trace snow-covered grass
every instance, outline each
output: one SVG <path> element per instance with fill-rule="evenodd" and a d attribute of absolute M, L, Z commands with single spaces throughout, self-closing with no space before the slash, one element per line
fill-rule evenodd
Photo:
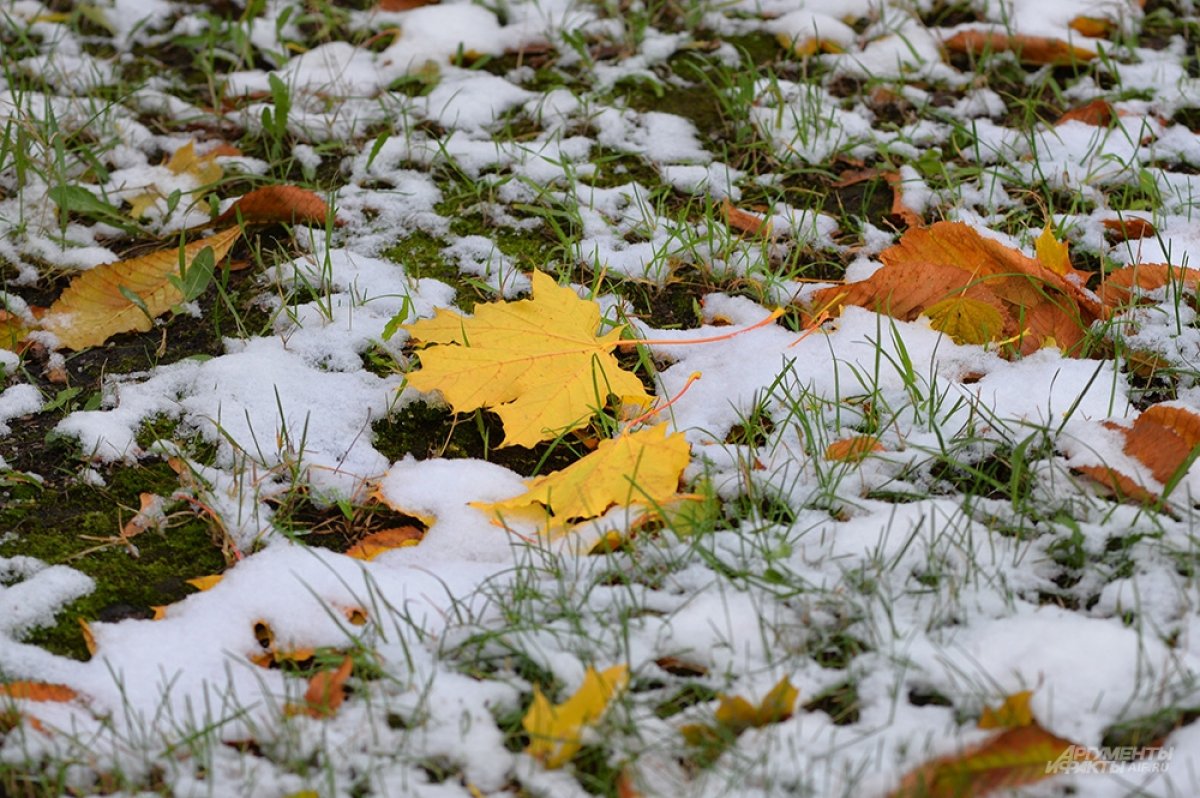
<path fill-rule="evenodd" d="M 1166 772 L 1057 775 L 1019 795 L 1200 795 L 1200 630 L 1195 466 L 1176 475 L 1166 501 L 1149 507 L 1108 496 L 1077 467 L 1099 464 L 1136 471 L 1115 427 L 1160 401 L 1200 412 L 1200 342 L 1195 297 L 1180 283 L 1089 334 L 1084 357 L 1064 358 L 1053 346 L 1016 360 L 859 307 L 806 331 L 807 296 L 834 281 L 865 279 L 903 228 L 887 177 L 923 220 L 957 219 L 1030 254 L 1045 223 L 1070 242 L 1076 268 L 1200 261 L 1200 20 L 1193 0 L 769 0 L 444 2 L 395 13 L 365 2 L 116 0 L 79 4 L 0 0 L 0 294 L 9 315 L 30 320 L 78 271 L 168 245 L 258 185 L 300 184 L 328 198 L 340 224 L 247 231 L 215 285 L 154 327 L 81 352 L 0 351 L 0 681 L 67 685 L 72 701 L 0 700 L 0 794 L 167 796 L 886 796 L 916 766 L 980 740 L 980 711 L 1026 689 L 1039 725 L 1082 746 L 1159 744 L 1174 752 Z M 525 478 L 564 467 L 589 451 L 574 435 L 529 450 L 499 447 L 500 425 L 485 410 L 459 416 L 404 381 L 417 363 L 401 323 L 526 294 L 534 268 L 550 273 L 650 344 L 624 355 L 692 448 L 682 487 L 695 498 L 650 526 L 616 508 L 603 523 L 631 535 L 615 548 L 512 535 L 474 505 L 520 494 Z M 522 719 L 536 689 L 561 702 L 595 669 L 627 664 L 632 678 L 565 769 L 549 770 L 529 754 Z M 720 694 L 760 698 L 785 676 L 801 693 L 794 715 L 705 751 L 687 743 L 680 727 L 711 721 Z M 962 28 L 1068 40 L 1098 57 L 1057 66 L 1022 65 L 1012 53 L 948 55 L 941 44 Z M 312 676 L 348 657 L 354 662 L 345 703 L 327 718 L 293 712 Z M 424 540 L 364 562 L 343 553 L 369 532 L 415 523 Z M 145 492 L 166 499 L 161 528 L 117 538 Z M 188 143 L 222 168 L 215 181 L 168 163 Z M 826 457 L 829 444 L 864 434 L 880 445 L 861 461 Z M 1115 110 L 1108 125 L 1055 120 L 1097 97 Z M 769 235 L 745 234 L 726 223 L 724 202 L 770 221 Z M 1115 242 L 1105 220 L 1147 219 L 1154 236 Z M 759 323 L 780 306 L 782 319 L 714 343 L 688 343 Z M 1104 38 L 1088 39 L 1070 27 L 1080 17 L 1106 22 Z M 224 572 L 216 586 L 198 593 L 184 580 Z M 63 202 L 63 186 L 85 189 L 97 200 Z"/>

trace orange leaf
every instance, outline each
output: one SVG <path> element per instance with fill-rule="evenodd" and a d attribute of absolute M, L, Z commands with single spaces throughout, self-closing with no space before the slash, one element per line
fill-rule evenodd
<path fill-rule="evenodd" d="M 1114 24 L 1112 20 L 1102 18 L 1086 16 L 1079 16 L 1072 19 L 1068 25 L 1071 29 L 1086 37 L 1099 38 L 1105 37 L 1112 31 Z"/>
<path fill-rule="evenodd" d="M 1078 750 L 1070 741 L 1057 737 L 1034 724 L 1006 730 L 956 755 L 939 758 L 910 772 L 889 798 L 979 798 L 997 790 L 1035 783 L 1048 777 L 1054 763 L 1065 752 Z"/>
<path fill-rule="evenodd" d="M 140 503 L 140 509 L 120 530 L 120 538 L 130 538 L 152 528 L 160 528 L 165 523 L 166 519 L 162 512 L 163 498 L 153 493 L 141 493 L 139 497 Z"/>
<path fill-rule="evenodd" d="M 1030 704 L 1033 692 L 1029 690 L 1024 690 L 1006 697 L 1001 705 L 995 709 L 985 707 L 977 723 L 979 729 L 1006 728 L 1015 728 L 1032 725 L 1034 721 Z"/>
<path fill-rule="evenodd" d="M 324 200 L 311 191 L 294 186 L 278 185 L 257 189 L 246 194 L 209 224 L 218 227 L 228 224 L 236 224 L 240 219 L 243 224 L 264 224 L 285 223 L 320 227 L 326 223 L 328 207 Z"/>
<path fill-rule="evenodd" d="M 847 462 L 859 462 L 865 459 L 870 453 L 885 450 L 876 437 L 871 435 L 860 435 L 834 441 L 827 446 L 824 455 L 825 459 L 829 460 Z"/>
<path fill-rule="evenodd" d="M 224 574 L 213 574 L 186 580 L 187 584 L 192 585 L 200 591 L 207 591 L 213 587 L 222 580 Z"/>
<path fill-rule="evenodd" d="M 179 247 L 172 247 L 140 257 L 96 267 L 76 277 L 51 306 L 42 322 L 43 327 L 56 335 L 61 346 L 76 350 L 96 345 L 121 332 L 150 330 L 155 319 L 184 300 L 184 296 L 178 285 L 181 264 Z M 241 232 L 236 228 L 232 228 L 184 246 L 182 256 L 185 267 L 189 267 L 204 248 L 212 248 L 215 264 L 223 259 Z"/>
<path fill-rule="evenodd" d="M 1200 270 L 1168 264 L 1137 264 L 1119 269 L 1107 274 L 1099 292 L 1102 301 L 1110 307 L 1127 303 L 1132 296 L 1134 287 L 1144 291 L 1153 291 L 1173 283 L 1188 291 L 1195 291 L 1200 282 Z"/>
<path fill-rule="evenodd" d="M 1119 498 L 1132 500 L 1141 504 L 1151 505 L 1158 503 L 1160 497 L 1145 488 L 1132 478 L 1107 466 L 1084 465 L 1075 467 L 1075 470 L 1095 481 Z"/>
<path fill-rule="evenodd" d="M 1013 52 L 1022 63 L 1039 66 L 1044 65 L 1060 66 L 1089 61 L 1097 56 L 1095 52 L 1075 47 L 1064 41 L 1052 38 L 976 30 L 963 30 L 943 42 L 950 52 L 977 56 L 990 52 Z"/>
<path fill-rule="evenodd" d="M 424 536 L 424 531 L 414 526 L 405 526 L 396 528 L 384 530 L 365 536 L 346 551 L 346 555 L 353 558 L 368 561 L 372 560 L 384 552 L 397 548 L 417 545 Z"/>
<path fill-rule="evenodd" d="M 742 210 L 734 206 L 726 196 L 722 204 L 722 210 L 728 226 L 738 231 L 752 235 L 760 235 L 764 237 L 770 237 L 772 232 L 771 222 L 753 213 Z"/>
<path fill-rule="evenodd" d="M 1200 442 L 1200 417 L 1184 408 L 1154 405 L 1141 414 L 1130 429 L 1123 430 L 1126 440 L 1124 451 L 1146 466 L 1157 481 L 1165 484 L 1182 468 Z"/>
<path fill-rule="evenodd" d="M 1106 219 L 1102 223 L 1111 238 L 1117 241 L 1127 241 L 1157 236 L 1157 231 L 1153 224 L 1147 220 L 1136 217 L 1127 217 L 1119 219 Z"/>
<path fill-rule="evenodd" d="M 14 681 L 4 684 L 0 684 L 0 695 L 13 699 L 41 702 L 66 702 L 74 699 L 77 695 L 74 690 L 64 685 L 29 681 Z"/>
<path fill-rule="evenodd" d="M 304 698 L 305 704 L 302 708 L 291 705 L 284 709 L 290 714 L 304 713 L 316 718 L 331 717 L 345 700 L 344 686 L 353 669 L 353 659 L 347 655 L 336 670 L 324 670 L 311 677 Z"/>
<path fill-rule="evenodd" d="M 82 636 L 89 655 L 95 655 L 98 647 L 94 634 L 88 622 L 82 618 L 76 618 L 80 627 Z"/>
<path fill-rule="evenodd" d="M 891 171 L 883 173 L 883 176 L 893 191 L 893 200 L 890 213 L 897 217 L 906 225 L 910 227 L 919 227 L 925 222 L 920 214 L 905 203 L 903 192 L 903 180 L 898 172 Z"/>
<path fill-rule="evenodd" d="M 1112 121 L 1114 114 L 1113 110 L 1108 101 L 1102 98 L 1098 98 L 1090 102 L 1070 109 L 1061 115 L 1055 124 L 1059 125 L 1071 121 L 1079 121 L 1095 127 L 1107 127 Z"/>

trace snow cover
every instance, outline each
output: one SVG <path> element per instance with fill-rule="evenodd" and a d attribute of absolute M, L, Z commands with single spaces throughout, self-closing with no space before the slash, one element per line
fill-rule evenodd
<path fill-rule="evenodd" d="M 1194 563 L 1198 468 L 1184 475 L 1174 516 L 1111 503 L 1070 472 L 1072 466 L 1104 463 L 1136 472 L 1110 427 L 1136 417 L 1138 397 L 1113 360 L 1065 359 L 1051 349 L 1012 363 L 981 347 L 957 345 L 921 322 L 904 323 L 854 308 L 807 337 L 774 323 L 717 343 L 687 343 L 758 323 L 771 311 L 747 298 L 715 293 L 704 298 L 705 326 L 680 330 L 637 324 L 661 364 L 656 393 L 672 398 L 701 373 L 664 415 L 693 445 L 687 479 L 745 507 L 746 518 L 697 541 L 666 534 L 635 552 L 588 558 L 507 533 L 472 505 L 521 493 L 522 476 L 487 461 L 383 457 L 370 425 L 423 396 L 365 368 L 363 354 L 375 346 L 406 362 L 403 330 L 385 341 L 385 326 L 402 310 L 414 319 L 455 304 L 454 289 L 383 255 L 414 232 L 441 238 L 445 262 L 511 299 L 529 288 L 498 236 L 452 234 L 436 172 L 447 164 L 488 189 L 497 228 L 528 229 L 519 209 L 537 200 L 577 208 L 578 234 L 566 254 L 592 269 L 664 285 L 677 264 L 705 263 L 717 274 L 757 282 L 782 303 L 814 287 L 772 275 L 772 258 L 794 246 L 857 256 L 848 276 L 868 275 L 892 234 L 868 225 L 854 238 L 821 212 L 779 204 L 769 212 L 776 240 L 758 245 L 663 212 L 642 177 L 591 186 L 598 152 L 634 157 L 682 195 L 719 201 L 772 178 L 728 167 L 687 118 L 625 106 L 611 91 L 623 80 L 646 79 L 691 37 L 647 28 L 624 60 L 586 64 L 577 36 L 633 37 L 619 17 L 571 0 L 486 5 L 452 1 L 407 12 L 349 11 L 352 27 L 392 37 L 375 49 L 333 41 L 293 55 L 297 1 L 269 0 L 247 34 L 265 68 L 228 75 L 229 121 L 257 131 L 274 76 L 292 91 L 296 158 L 315 170 L 323 143 L 357 141 L 333 200 L 344 227 L 298 234 L 308 252 L 262 275 L 263 303 L 284 308 L 271 335 L 227 342 L 223 354 L 110 377 L 101 409 L 71 413 L 57 426 L 99 464 L 189 452 L 165 441 L 147 451 L 136 443 L 143 421 L 164 416 L 217 449 L 215 463 L 190 463 L 244 559 L 215 587 L 169 607 L 163 620 L 92 623 L 98 650 L 88 663 L 50 655 L 21 638 L 93 586 L 78 570 L 19 557 L 0 560 L 0 677 L 66 683 L 83 697 L 76 703 L 19 703 L 48 730 L 3 735 L 0 763 L 88 760 L 65 771 L 66 784 L 87 793 L 99 771 L 165 780 L 174 796 L 509 795 L 586 795 L 576 781 L 507 748 L 499 719 L 519 711 L 537 670 L 556 678 L 567 696 L 591 665 L 629 664 L 635 684 L 605 742 L 645 795 L 887 795 L 907 769 L 982 738 L 969 719 L 1008 694 L 1031 688 L 1036 719 L 1053 733 L 1095 747 L 1114 723 L 1197 702 L 1200 638 Z M 713 35 L 757 32 L 835 41 L 843 52 L 820 55 L 829 81 L 760 80 L 749 121 L 781 160 L 814 164 L 887 152 L 903 159 L 950 147 L 954 129 L 970 129 L 979 176 L 949 196 L 932 190 L 910 165 L 901 174 L 909 207 L 987 228 L 1002 218 L 1019 186 L 1037 179 L 1094 203 L 1095 210 L 1057 217 L 1081 250 L 1127 262 L 1199 262 L 1200 137 L 1171 115 L 1200 103 L 1181 40 L 1158 50 L 1120 47 L 1106 66 L 1129 94 L 1147 88 L 1150 99 L 1120 100 L 1112 127 L 1038 125 L 1032 134 L 1004 125 L 1004 101 L 943 61 L 939 42 L 954 30 L 927 30 L 910 11 L 933 3 L 741 0 L 705 9 Z M 120 59 L 97 59 L 37 0 L 0 2 L 0 30 L 33 34 L 44 51 L 10 67 L 47 74 L 58 94 L 30 98 L 0 80 L 0 125 L 48 116 L 111 144 L 104 196 L 115 202 L 172 179 L 157 158 L 189 140 L 146 125 L 143 112 L 194 120 L 222 115 L 178 100 L 169 79 L 152 80 L 125 104 L 100 106 L 88 91 L 113 83 Z M 858 716 L 842 722 L 816 707 L 744 736 L 707 771 L 681 768 L 679 725 L 705 717 L 709 703 L 664 720 L 653 710 L 684 683 L 661 664 L 669 657 L 708 669 L 693 681 L 720 692 L 760 696 L 786 674 L 805 702 L 853 684 Z M 290 541 L 274 529 L 269 499 L 291 486 L 297 479 L 324 502 L 378 495 L 431 524 L 424 542 L 364 562 Z M 39 263 L 81 270 L 112 259 L 101 228 L 59 223 L 46 183 L 32 176 L 20 192 L 0 190 L 0 256 L 17 270 L 16 287 L 37 283 Z M 304 681 L 250 665 L 255 623 L 268 623 L 280 646 L 362 649 L 382 676 L 352 679 L 353 694 L 333 718 L 281 717 Z M 957 496 L 927 465 L 935 453 L 971 464 L 1018 443 L 1030 449 L 1027 477 L 1048 509 L 1035 524 L 1005 501 Z M 1083 13 L 1135 32 L 1141 11 L 1119 0 L 979 0 L 977 25 L 1081 42 L 1068 23 Z M 1168 735 L 1175 757 L 1165 774 L 1061 776 L 1027 795 L 1200 795 L 1196 723 Z M 1129 344 L 1197 374 L 1200 340 L 1191 308 L 1166 289 L 1127 323 Z M 95 2 L 119 55 L 207 25 L 185 2 Z M 833 79 L 912 79 L 911 100 L 935 82 L 961 92 L 911 126 L 882 126 L 864 98 L 834 96 Z M 450 63 L 458 52 L 492 56 L 534 45 L 556 48 L 562 65 L 591 68 L 592 85 L 539 90 L 519 67 L 504 77 Z M 1063 539 L 1093 554 L 1132 538 L 1128 573 L 1081 576 L 1098 597 L 1092 606 L 1054 606 Z M 1103 233 L 1109 191 L 1148 180 L 1162 191 L 1155 238 L 1111 246 Z M 0 436 L 43 403 L 13 357 L 1 351 Z M 825 443 L 854 434 L 872 417 L 884 451 L 858 465 L 820 458 Z M 147 218 L 164 235 L 205 219 L 161 203 Z M 757 413 L 771 420 L 762 441 L 737 443 L 736 430 Z M 423 75 L 437 84 L 418 97 L 387 90 L 397 79 Z M 860 649 L 839 666 L 805 655 L 840 643 Z M 279 299 L 298 286 L 316 286 L 320 298 L 298 304 Z M 1184 378 L 1179 405 L 1200 410 L 1200 388 Z M 226 168 L 262 173 L 264 163 L 234 157 Z M 1081 101 L 1104 91 L 1082 80 L 1069 89 Z M 350 625 L 342 610 L 367 608 L 367 626 Z M 514 122 L 536 129 L 518 140 L 503 134 Z M 430 762 L 462 776 L 438 782 Z"/>

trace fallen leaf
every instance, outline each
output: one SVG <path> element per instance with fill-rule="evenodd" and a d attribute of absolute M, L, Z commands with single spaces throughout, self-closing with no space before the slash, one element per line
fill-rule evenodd
<path fill-rule="evenodd" d="M 305 714 L 318 719 L 332 716 L 345 700 L 344 686 L 353 669 L 353 659 L 347 655 L 336 670 L 324 670 L 312 676 L 305 694 L 303 705 L 289 704 L 284 707 L 285 715 Z"/>
<path fill-rule="evenodd" d="M 1110 307 L 1127 304 L 1133 298 L 1134 288 L 1142 292 L 1154 291 L 1169 285 L 1178 285 L 1183 291 L 1195 292 L 1200 283 L 1200 270 L 1168 264 L 1136 264 L 1112 271 L 1106 275 L 1098 293 L 1103 302 Z"/>
<path fill-rule="evenodd" d="M 440 391 L 455 412 L 467 412 L 481 408 L 491 408 L 503 421 L 505 436 L 501 446 L 518 445 L 529 447 L 587 425 L 594 413 L 605 405 L 609 395 L 647 405 L 651 400 L 637 376 L 621 368 L 612 352 L 622 336 L 619 328 L 599 337 L 600 307 L 594 302 L 582 300 L 568 287 L 559 287 L 549 275 L 534 271 L 532 299 L 476 305 L 473 318 L 439 308 L 435 317 L 404 326 L 414 341 L 425 345 L 418 352 L 422 368 L 408 374 L 408 383 L 419 391 Z"/>
<path fill-rule="evenodd" d="M 1159 496 L 1144 487 L 1131 477 L 1107 466 L 1093 465 L 1074 466 L 1074 470 L 1096 482 L 1118 498 L 1131 500 L 1140 504 L 1149 505 L 1156 505 L 1159 501 Z"/>
<path fill-rule="evenodd" d="M 545 522 L 547 530 L 557 530 L 569 523 L 600 516 L 613 506 L 652 505 L 663 503 L 677 492 L 681 475 L 690 458 L 690 449 L 682 433 L 668 434 L 666 422 L 654 426 L 601 441 L 597 449 L 566 468 L 527 481 L 527 491 L 519 496 L 493 503 L 471 503 L 474 507 L 494 514 L 503 521 L 506 517 Z"/>
<path fill-rule="evenodd" d="M 312 660 L 316 655 L 316 651 L 313 647 L 282 648 L 277 645 L 274 633 L 269 623 L 263 620 L 257 620 L 253 626 L 254 635 L 261 649 L 247 658 L 254 664 L 263 668 L 272 668 L 284 663 L 306 663 Z"/>
<path fill-rule="evenodd" d="M 1117 219 L 1106 219 L 1102 223 L 1112 240 L 1119 242 L 1153 237 L 1157 235 L 1156 229 L 1152 223 L 1142 218 L 1129 216 Z"/>
<path fill-rule="evenodd" d="M 860 462 L 873 452 L 884 451 L 877 437 L 870 435 L 858 435 L 834 441 L 826 447 L 824 454 L 826 460 L 855 463 Z"/>
<path fill-rule="evenodd" d="M 398 548 L 418 545 L 424 535 L 424 531 L 415 526 L 406 526 L 379 531 L 366 536 L 357 542 L 345 552 L 347 556 L 357 559 L 369 561 L 383 553 Z"/>
<path fill-rule="evenodd" d="M 628 665 L 617 665 L 600 672 L 591 667 L 587 669 L 581 687 L 562 704 L 552 705 L 536 685 L 532 702 L 522 721 L 522 725 L 530 738 L 526 753 L 542 761 L 544 766 L 551 769 L 559 768 L 571 760 L 581 747 L 583 730 L 600 719 L 614 697 L 625 688 L 629 680 Z"/>
<path fill-rule="evenodd" d="M 77 693 L 72 689 L 64 685 L 40 682 L 18 680 L 0 684 L 0 696 L 6 697 L 10 699 L 38 702 L 64 702 L 72 700 L 77 697 Z"/>
<path fill-rule="evenodd" d="M 94 656 L 98 650 L 98 646 L 92 629 L 88 621 L 80 617 L 77 620 L 86 649 L 90 655 Z"/>
<path fill-rule="evenodd" d="M 43 328 L 55 334 L 62 347 L 77 350 L 100 344 L 113 335 L 129 331 L 147 331 L 153 326 L 152 320 L 183 301 L 184 295 L 180 288 L 180 250 L 173 247 L 144 256 L 96 267 L 76 277 L 51 306 L 41 323 Z M 236 227 L 186 245 L 183 250 L 185 273 L 203 249 L 212 248 L 214 264 L 221 261 L 241 233 Z"/>
<path fill-rule="evenodd" d="M 956 755 L 939 758 L 921 766 L 907 774 L 898 788 L 890 794 L 888 798 L 980 798 L 998 790 L 1035 783 L 1049 777 L 1054 763 L 1065 753 L 1079 750 L 1072 742 L 1058 737 L 1034 724 L 1006 730 Z"/>
<path fill-rule="evenodd" d="M 440 0 L 379 0 L 377 7 L 380 11 L 400 12 L 414 9 L 429 5 L 437 4 Z"/>
<path fill-rule="evenodd" d="M 722 203 L 722 211 L 728 226 L 738 231 L 757 236 L 770 237 L 772 233 L 772 227 L 771 222 L 756 214 L 738 208 L 732 204 L 727 196 Z"/>
<path fill-rule="evenodd" d="M 17 351 L 30 331 L 28 325 L 18 316 L 7 311 L 0 309 L 0 349 Z"/>
<path fill-rule="evenodd" d="M 1087 16 L 1077 16 L 1068 23 L 1068 27 L 1084 36 L 1095 38 L 1104 38 L 1114 29 L 1114 23 L 1111 19 Z"/>
<path fill-rule="evenodd" d="M 975 57 L 991 52 L 1012 52 L 1022 63 L 1037 66 L 1045 65 L 1060 66 L 1089 61 L 1096 57 L 1096 52 L 1077 47 L 1058 39 L 993 31 L 973 30 L 962 30 L 943 42 L 946 47 L 952 53 L 966 54 Z"/>
<path fill-rule="evenodd" d="M 1179 470 L 1190 465 L 1194 453 L 1200 445 L 1200 416 L 1180 407 L 1153 405 L 1140 414 L 1131 427 L 1122 431 L 1126 439 L 1124 451 L 1147 467 L 1158 482 L 1168 484 Z"/>
<path fill-rule="evenodd" d="M 948 336 L 957 343 L 982 345 L 1000 339 L 1005 330 L 1012 327 L 1011 319 L 1004 306 L 997 301 L 992 301 L 960 295 L 942 300 L 926 308 L 922 314 L 930 320 L 930 326 Z"/>
<path fill-rule="evenodd" d="M 245 225 L 281 223 L 322 227 L 327 223 L 328 207 L 324 200 L 311 191 L 294 186 L 276 185 L 253 190 L 242 197 L 209 224 L 215 227 L 240 223 Z"/>
<path fill-rule="evenodd" d="M 1055 123 L 1055 125 L 1060 125 L 1070 121 L 1077 121 L 1096 127 L 1106 127 L 1110 125 L 1114 117 L 1113 107 L 1104 98 L 1097 98 L 1085 104 L 1070 109 L 1063 113 Z"/>
<path fill-rule="evenodd" d="M 200 591 L 206 591 L 210 589 L 220 582 L 223 578 L 224 574 L 213 574 L 186 580 L 186 583 L 196 588 Z"/>
<path fill-rule="evenodd" d="M 918 227 L 924 224 L 922 216 L 904 201 L 903 180 L 899 172 L 893 171 L 887 171 L 882 174 L 894 194 L 890 213 L 897 217 L 908 227 Z"/>
<path fill-rule="evenodd" d="M 783 677 L 756 706 L 746 697 L 721 695 L 712 723 L 686 724 L 679 730 L 689 745 L 711 748 L 714 754 L 725 748 L 747 729 L 758 728 L 784 721 L 792 716 L 799 692 L 791 683 L 789 677 Z"/>
<path fill-rule="evenodd" d="M 164 501 L 162 496 L 146 492 L 139 494 L 140 508 L 130 520 L 123 525 L 120 532 L 120 538 L 127 539 L 136 536 L 149 529 L 161 529 L 166 522 L 166 518 L 163 512 Z"/>
<path fill-rule="evenodd" d="M 1054 235 L 1051 224 L 1047 222 L 1042 232 L 1035 242 L 1035 252 L 1037 260 L 1046 268 L 1056 274 L 1062 276 L 1072 271 L 1069 255 L 1069 245 L 1066 241 L 1059 242 Z"/>
<path fill-rule="evenodd" d="M 990 707 L 985 707 L 979 719 L 977 726 L 981 729 L 991 729 L 995 728 L 1006 729 L 1032 725 L 1034 721 L 1031 706 L 1033 691 L 1025 690 L 1006 697 L 1000 706 L 994 709 Z"/>

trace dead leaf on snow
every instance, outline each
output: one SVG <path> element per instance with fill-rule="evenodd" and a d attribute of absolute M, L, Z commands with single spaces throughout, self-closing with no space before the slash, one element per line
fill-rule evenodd
<path fill-rule="evenodd" d="M 533 699 L 522 721 L 522 725 L 531 740 L 525 752 L 540 760 L 547 769 L 560 768 L 572 759 L 582 746 L 582 734 L 584 729 L 600 720 L 612 699 L 625 688 L 629 680 L 628 665 L 617 665 L 600 672 L 588 666 L 582 685 L 573 695 L 561 704 L 553 705 L 535 685 Z"/>
<path fill-rule="evenodd" d="M 976 57 L 991 52 L 1011 52 L 1024 64 L 1039 66 L 1045 65 L 1062 66 L 1093 60 L 1097 54 L 1093 51 L 1074 46 L 1065 41 L 1052 38 L 1008 33 L 999 31 L 962 30 L 945 40 L 944 44 L 950 52 L 970 55 Z"/>
<path fill-rule="evenodd" d="M 284 707 L 285 714 L 290 716 L 304 714 L 317 719 L 333 716 L 345 699 L 345 684 L 353 669 L 353 659 L 347 655 L 335 670 L 323 670 L 311 677 L 304 698 L 304 705 L 288 704 Z"/>
<path fill-rule="evenodd" d="M 242 197 L 209 224 L 215 227 L 241 223 L 246 225 L 279 223 L 323 227 L 327 222 L 328 207 L 325 201 L 311 191 L 294 186 L 276 185 L 253 190 Z M 334 223 L 337 227 L 342 223 L 335 218 Z"/>
<path fill-rule="evenodd" d="M 872 453 L 885 450 L 877 437 L 870 435 L 859 435 L 838 440 L 831 443 L 825 449 L 824 456 L 826 460 L 855 463 L 860 462 Z"/>
<path fill-rule="evenodd" d="M 1114 112 L 1109 102 L 1101 97 L 1084 104 L 1070 109 L 1063 113 L 1055 123 L 1055 125 L 1060 125 L 1070 121 L 1077 121 L 1096 127 L 1108 127 L 1114 117 Z"/>
<path fill-rule="evenodd" d="M 1102 222 L 1111 240 L 1119 242 L 1142 239 L 1156 236 L 1158 231 L 1150 221 L 1137 217 L 1126 216 L 1118 219 L 1107 219 Z"/>
<path fill-rule="evenodd" d="M 977 724 L 979 729 L 1008 728 L 1016 728 L 1030 725 L 1034 723 L 1031 706 L 1033 691 L 1025 690 L 1005 697 L 1001 705 L 995 708 L 985 706 Z"/>
<path fill-rule="evenodd" d="M 349 557 L 366 561 L 372 560 L 383 553 L 398 548 L 418 545 L 424 536 L 424 531 L 414 526 L 404 526 L 385 530 L 370 534 L 358 541 L 345 552 Z"/>
<path fill-rule="evenodd" d="M 38 702 L 65 702 L 73 700 L 78 695 L 72 688 L 59 684 L 30 681 L 18 680 L 0 684 L 0 697 L 5 697 L 11 699 Z"/>
<path fill-rule="evenodd" d="M 1135 288 L 1143 292 L 1149 292 L 1171 285 L 1176 285 L 1188 292 L 1194 292 L 1200 284 L 1200 270 L 1168 264 L 1137 264 L 1114 270 L 1106 275 L 1098 293 L 1103 302 L 1110 307 L 1128 304 L 1133 296 Z"/>
<path fill-rule="evenodd" d="M 42 327 L 55 335 L 62 347 L 77 350 L 100 344 L 113 335 L 124 332 L 149 330 L 156 318 L 182 302 L 184 297 L 179 285 L 181 259 L 179 248 L 173 247 L 139 257 L 95 267 L 75 278 L 51 306 L 42 322 Z M 183 249 L 183 262 L 186 273 L 203 249 L 212 248 L 214 264 L 220 263 L 241 233 L 236 227 L 187 244 Z"/>

